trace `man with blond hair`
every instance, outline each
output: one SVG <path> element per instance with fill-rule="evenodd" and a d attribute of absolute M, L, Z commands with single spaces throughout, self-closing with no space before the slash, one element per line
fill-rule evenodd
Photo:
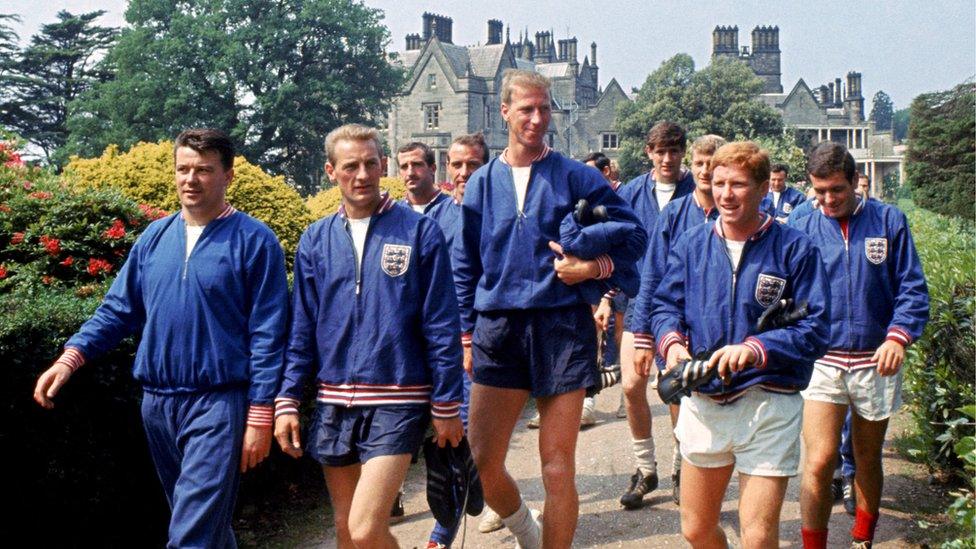
<path fill-rule="evenodd" d="M 296 255 L 289 341 L 285 354 L 285 373 L 276 403 L 275 435 L 284 452 L 298 458 L 302 453 L 298 409 L 311 378 L 315 377 L 317 404 L 304 446 L 321 464 L 332 503 L 339 548 L 398 546 L 389 529 L 390 510 L 413 456 L 432 421 L 437 444 L 457 446 L 463 434 L 459 413 L 461 405 L 461 357 L 456 296 L 452 282 L 450 260 L 442 232 L 431 219 L 393 201 L 378 185 L 386 163 L 376 129 L 353 124 L 334 129 L 326 139 L 328 177 L 339 187 L 343 202 L 338 212 L 312 224 L 302 236 Z"/>
<path fill-rule="evenodd" d="M 461 210 L 461 230 L 453 249 L 455 277 L 461 310 L 466 369 L 473 373 L 469 436 L 488 505 L 497 512 L 523 548 L 568 547 L 573 541 L 578 515 L 578 496 L 575 484 L 575 452 L 584 392 L 596 383 L 596 338 L 590 308 L 574 285 L 592 279 L 609 279 L 616 261 L 635 261 L 646 244 L 646 236 L 636 216 L 606 183 L 598 171 L 553 151 L 545 144 L 551 116 L 550 82 L 543 76 L 530 71 L 510 70 L 503 76 L 501 114 L 508 126 L 508 148 L 469 178 Z M 505 467 L 505 458 L 515 425 L 529 396 L 535 397 L 540 414 L 539 448 L 546 496 L 544 528 L 523 502 L 518 488 Z M 592 206 L 605 206 L 610 220 L 633 224 L 627 243 L 592 261 L 565 254 L 558 243 L 561 223 L 582 198 Z"/>
<path fill-rule="evenodd" d="M 679 441 L 682 458 L 680 490 L 682 535 L 694 548 L 727 547 L 727 541 L 719 522 L 723 499 L 733 471 L 739 471 L 739 515 L 743 547 L 778 547 L 780 510 L 790 476 L 797 475 L 802 400 L 798 392 L 807 386 L 814 358 L 827 347 L 829 295 L 818 249 L 802 233 L 777 223 L 759 208 L 768 188 L 769 162 L 767 153 L 751 142 L 735 142 L 720 147 L 711 160 L 713 198 L 720 214 L 719 219 L 688 229 L 671 247 L 665 273 L 655 291 L 650 323 L 666 368 L 686 367 L 685 361 L 694 357 L 707 360 L 706 369 L 717 371 L 717 376 L 683 399 L 675 433 Z M 808 316 L 792 324 L 759 333 L 756 325 L 761 313 L 775 303 L 788 299 L 807 304 Z"/>

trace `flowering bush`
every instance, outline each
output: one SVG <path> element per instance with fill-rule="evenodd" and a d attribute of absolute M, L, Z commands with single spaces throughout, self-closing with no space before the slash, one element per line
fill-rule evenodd
<path fill-rule="evenodd" d="M 336 213 L 341 201 L 341 195 L 338 186 L 333 186 L 314 195 L 307 200 L 306 204 L 314 219 L 318 219 Z M 401 179 L 389 177 L 383 177 L 380 181 L 380 187 L 389 192 L 391 197 L 397 200 L 404 198 L 406 190 Z"/>

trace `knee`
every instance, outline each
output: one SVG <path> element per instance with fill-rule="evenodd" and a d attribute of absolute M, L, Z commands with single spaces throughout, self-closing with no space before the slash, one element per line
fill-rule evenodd
<path fill-rule="evenodd" d="M 554 459 L 543 463 L 542 472 L 543 482 L 547 492 L 551 492 L 554 490 L 564 489 L 568 487 L 574 489 L 575 487 L 575 467 L 571 459 Z"/>
<path fill-rule="evenodd" d="M 805 459 L 804 470 L 804 476 L 809 475 L 811 479 L 820 480 L 831 477 L 836 466 L 836 452 L 823 451 L 822 449 L 816 449 L 808 448 Z"/>
<path fill-rule="evenodd" d="M 627 376 L 622 379 L 622 387 L 625 397 L 629 401 L 635 401 L 637 402 L 646 401 L 646 379 L 635 375 L 633 376 Z"/>
<path fill-rule="evenodd" d="M 388 527 L 384 522 L 368 517 L 364 517 L 354 521 L 348 526 L 349 537 L 355 546 L 362 548 L 382 546 L 382 542 L 385 533 Z"/>
<path fill-rule="evenodd" d="M 724 533 L 720 530 L 718 525 L 702 520 L 698 517 L 688 514 L 682 513 L 681 520 L 681 533 L 685 540 L 693 547 L 707 546 L 718 536 L 724 537 Z"/>
<path fill-rule="evenodd" d="M 743 524 L 740 531 L 742 547 L 774 547 L 779 545 L 778 523 L 774 521 L 769 523 L 749 524 Z"/>

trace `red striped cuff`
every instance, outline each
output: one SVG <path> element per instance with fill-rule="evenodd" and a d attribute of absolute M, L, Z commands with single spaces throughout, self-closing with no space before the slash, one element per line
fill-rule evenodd
<path fill-rule="evenodd" d="M 912 343 L 912 339 L 908 332 L 898 327 L 889 328 L 885 339 L 887 340 L 894 341 L 900 344 L 904 347 L 906 347 Z"/>
<path fill-rule="evenodd" d="M 432 417 L 439 419 L 448 419 L 460 416 L 461 402 L 432 402 L 431 405 Z"/>
<path fill-rule="evenodd" d="M 641 349 L 654 350 L 655 346 L 653 336 L 652 334 L 638 333 L 634 332 L 634 349 Z"/>
<path fill-rule="evenodd" d="M 672 345 L 677 344 L 686 345 L 686 337 L 677 331 L 672 331 L 665 335 L 658 344 L 658 350 L 660 355 L 666 360 L 668 355 L 668 351 Z"/>
<path fill-rule="evenodd" d="M 59 364 L 67 366 L 73 373 L 75 371 L 87 361 L 80 351 L 73 347 L 66 347 L 60 357 L 55 361 L 55 365 Z"/>
<path fill-rule="evenodd" d="M 258 428 L 272 427 L 273 423 L 275 409 L 273 405 L 265 405 L 251 404 L 248 411 L 247 418 L 247 425 L 251 427 L 260 427 Z"/>
<path fill-rule="evenodd" d="M 601 280 L 608 278 L 612 275 L 614 268 L 613 262 L 609 255 L 604 254 L 599 256 L 595 259 L 599 267 L 600 272 L 596 279 Z"/>
<path fill-rule="evenodd" d="M 767 354 L 764 345 L 758 338 L 750 336 L 742 343 L 753 351 L 757 358 L 754 367 L 758 369 L 766 368 L 767 362 Z"/>
<path fill-rule="evenodd" d="M 605 293 L 603 296 L 604 299 L 612 300 L 613 299 L 619 294 L 620 290 L 617 288 L 612 288 L 612 289 Z"/>
<path fill-rule="evenodd" d="M 470 348 L 472 344 L 472 333 L 461 333 L 461 342 L 462 346 L 466 348 Z"/>
<path fill-rule="evenodd" d="M 284 397 L 275 398 L 274 407 L 274 418 L 287 414 L 299 414 L 299 408 L 300 402 L 296 399 Z"/>

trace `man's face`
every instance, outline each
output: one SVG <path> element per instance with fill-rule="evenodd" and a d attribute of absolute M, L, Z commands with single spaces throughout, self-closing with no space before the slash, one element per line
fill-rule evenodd
<path fill-rule="evenodd" d="M 655 170 L 655 174 L 657 182 L 669 183 L 673 183 L 677 181 L 680 174 L 681 163 L 685 153 L 684 149 L 676 145 L 655 145 L 653 148 L 650 146 L 645 147 L 645 151 L 652 162 Z"/>
<path fill-rule="evenodd" d="M 600 171 L 604 178 L 608 183 L 612 182 L 610 175 L 610 170 L 609 165 L 608 167 Z M 599 170 L 597 166 L 595 161 L 588 161 L 584 164 L 593 167 Z"/>
<path fill-rule="evenodd" d="M 327 162 L 325 168 L 330 180 L 339 186 L 342 197 L 346 204 L 359 209 L 368 208 L 378 203 L 380 196 L 379 180 L 386 169 L 385 160 L 372 140 L 341 140 L 336 143 L 334 151 L 335 163 Z"/>
<path fill-rule="evenodd" d="M 709 163 L 713 155 L 708 153 L 692 151 L 692 162 L 691 171 L 696 184 L 697 189 L 701 192 L 706 193 L 711 193 L 711 183 L 712 175 L 708 168 Z"/>
<path fill-rule="evenodd" d="M 868 177 L 859 177 L 857 187 L 857 191 L 862 197 L 867 198 L 870 196 L 870 185 Z"/>
<path fill-rule="evenodd" d="M 177 192 L 180 203 L 183 208 L 195 213 L 208 213 L 217 211 L 224 206 L 226 190 L 233 178 L 233 169 L 224 169 L 217 151 L 206 151 L 200 152 L 188 147 L 178 147 L 175 154 L 175 179 Z"/>
<path fill-rule="evenodd" d="M 514 136 L 519 143 L 527 148 L 534 149 L 542 147 L 551 118 L 551 106 L 549 94 L 545 89 L 530 87 L 513 86 L 510 104 L 501 104 L 501 113 L 503 118 L 509 126 L 509 135 Z"/>
<path fill-rule="evenodd" d="M 842 219 L 848 217 L 853 211 L 856 206 L 856 196 L 854 183 L 846 179 L 843 172 L 835 172 L 827 177 L 821 178 L 810 174 L 810 179 L 817 198 L 821 205 L 823 213 L 829 217 Z"/>
<path fill-rule="evenodd" d="M 778 172 L 771 172 L 770 176 L 769 185 L 771 191 L 776 192 L 783 192 L 786 187 L 786 179 L 787 175 L 786 172 L 780 171 Z"/>
<path fill-rule="evenodd" d="M 713 197 L 724 223 L 733 226 L 746 227 L 755 220 L 759 212 L 759 205 L 767 193 L 768 181 L 756 183 L 749 172 L 740 167 L 719 165 L 713 170 L 711 185 Z"/>
<path fill-rule="evenodd" d="M 423 150 L 415 149 L 410 151 L 397 154 L 397 159 L 400 177 L 405 183 L 406 188 L 410 193 L 422 196 L 433 194 L 434 190 L 434 182 L 436 165 L 426 163 Z"/>
<path fill-rule="evenodd" d="M 463 198 L 467 181 L 473 172 L 483 165 L 483 152 L 479 147 L 475 147 L 456 143 L 451 145 L 448 151 L 448 175 L 454 187 L 453 196 L 459 203 Z"/>

